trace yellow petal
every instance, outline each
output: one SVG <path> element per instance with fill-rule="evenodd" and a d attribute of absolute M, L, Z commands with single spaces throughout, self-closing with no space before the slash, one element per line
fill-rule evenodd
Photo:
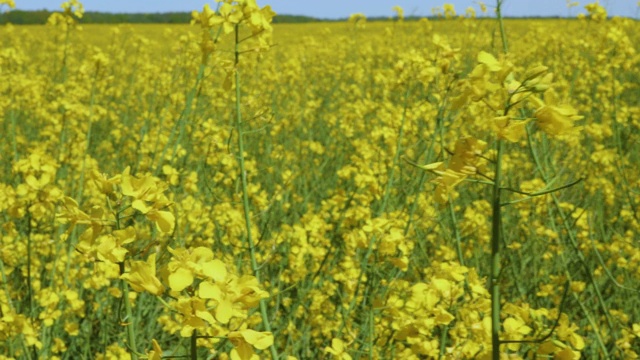
<path fill-rule="evenodd" d="M 561 351 L 555 354 L 554 356 L 554 360 L 576 360 L 580 358 L 580 354 L 574 351 L 573 352 L 570 348 L 566 348 Z"/>
<path fill-rule="evenodd" d="M 222 297 L 222 292 L 218 286 L 208 281 L 202 281 L 199 286 L 199 296 L 204 299 L 212 299 L 220 301 Z"/>
<path fill-rule="evenodd" d="M 247 360 L 251 360 L 254 354 L 253 347 L 245 341 L 243 336 L 242 336 L 241 332 L 235 331 L 229 333 L 228 336 L 229 339 L 235 348 L 231 352 L 231 358 L 234 359 Z"/>
<path fill-rule="evenodd" d="M 333 338 L 331 344 L 332 342 L 332 349 L 334 349 L 338 354 L 343 352 L 345 348 L 344 343 L 341 339 L 335 338 Z"/>
<path fill-rule="evenodd" d="M 274 338 L 272 332 L 258 332 L 250 329 L 246 329 L 241 331 L 242 336 L 248 343 L 252 345 L 257 349 L 262 350 L 267 348 L 273 344 Z"/>
<path fill-rule="evenodd" d="M 207 310 L 204 308 L 202 309 L 196 309 L 195 314 L 198 317 L 204 320 L 210 324 L 215 324 L 215 320 L 209 311 L 205 311 Z"/>
<path fill-rule="evenodd" d="M 180 267 L 176 271 L 172 273 L 168 276 L 168 280 L 170 288 L 174 291 L 181 291 L 191 285 L 194 279 L 193 274 L 190 270 Z"/>
<path fill-rule="evenodd" d="M 496 58 L 492 55 L 486 52 L 482 51 L 478 54 L 477 58 L 478 62 L 487 65 L 490 71 L 497 71 L 501 70 L 501 68 L 500 64 Z"/>
<path fill-rule="evenodd" d="M 216 260 L 209 261 L 203 265 L 203 274 L 217 282 L 224 282 L 227 276 L 227 271 L 226 266 L 221 260 L 215 259 Z"/>
<path fill-rule="evenodd" d="M 167 211 L 154 211 L 147 214 L 148 218 L 156 223 L 158 230 L 164 233 L 172 233 L 175 226 L 175 217 L 171 212 Z"/>
<path fill-rule="evenodd" d="M 223 324 L 227 324 L 231 318 L 233 313 L 232 303 L 227 299 L 223 299 L 222 302 L 221 300 L 215 310 L 215 317 L 219 322 Z"/>
<path fill-rule="evenodd" d="M 436 309 L 438 310 L 435 319 L 436 324 L 443 325 L 447 325 L 452 321 L 456 318 L 455 317 L 444 309 Z"/>
<path fill-rule="evenodd" d="M 150 206 L 146 205 L 146 202 L 142 200 L 136 199 L 138 200 L 134 200 L 131 205 L 132 207 L 133 208 L 139 211 L 144 214 L 145 214 L 151 210 L 153 208 Z"/>
<path fill-rule="evenodd" d="M 206 247 L 201 247 L 194 248 L 191 252 L 190 258 L 191 258 L 193 262 L 198 263 L 207 262 L 212 260 L 213 258 L 213 251 Z"/>

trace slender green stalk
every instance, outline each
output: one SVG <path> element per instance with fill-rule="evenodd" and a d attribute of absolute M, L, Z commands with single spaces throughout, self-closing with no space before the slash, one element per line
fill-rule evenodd
<path fill-rule="evenodd" d="M 450 200 L 448 204 L 449 211 L 452 223 L 452 229 L 453 229 L 456 246 L 456 250 L 458 258 L 460 265 L 465 266 L 465 264 L 461 244 L 461 238 L 459 229 L 457 225 L 457 221 L 453 204 Z"/>
<path fill-rule="evenodd" d="M 68 68 L 67 66 L 68 52 L 70 40 L 70 30 L 71 26 L 67 25 L 65 36 L 64 50 L 63 55 L 61 73 L 61 82 L 65 82 L 67 77 Z"/>
<path fill-rule="evenodd" d="M 27 210 L 26 216 L 27 228 L 26 239 L 27 237 L 27 298 L 29 310 L 29 317 L 33 322 L 34 312 L 33 295 L 33 291 L 31 273 L 32 244 L 31 237 L 31 213 Z M 26 208 L 28 209 L 32 205 L 27 204 Z"/>
<path fill-rule="evenodd" d="M 497 3 L 496 14 L 499 22 L 501 37 L 502 44 L 504 53 L 508 53 L 508 47 L 504 25 L 504 23 L 501 11 L 502 7 L 502 4 L 504 0 L 497 0 Z"/>
<path fill-rule="evenodd" d="M 501 205 L 500 187 L 501 179 L 501 160 L 503 149 L 503 142 L 497 139 L 496 148 L 496 153 L 495 176 L 493 188 L 492 203 L 492 225 L 491 254 L 490 287 L 492 311 L 491 310 L 492 352 L 492 360 L 500 360 L 500 352 L 499 348 L 500 344 L 499 335 L 501 323 L 500 318 L 500 290 L 499 285 L 500 265 Z"/>
<path fill-rule="evenodd" d="M 374 312 L 373 308 L 369 308 L 369 325 L 368 348 L 368 359 L 373 360 L 374 356 L 373 345 L 374 347 L 375 338 L 374 340 L 375 332 L 375 321 Z"/>
<path fill-rule="evenodd" d="M 248 183 L 245 165 L 241 105 L 241 94 L 240 77 L 238 68 L 240 55 L 239 24 L 235 25 L 235 56 L 234 60 L 235 74 L 235 85 L 236 89 L 235 109 L 236 113 L 235 124 L 237 135 L 238 157 L 242 189 L 242 196 L 246 229 L 247 242 L 248 242 L 252 270 L 259 283 L 261 282 L 260 277 L 260 269 L 257 263 L 255 244 L 252 237 L 250 211 L 250 204 L 248 194 Z M 272 332 L 267 311 L 267 304 L 265 299 L 260 299 L 260 309 L 263 325 L 266 331 Z M 270 349 L 271 355 L 274 360 L 279 358 L 275 345 L 271 344 Z"/>
<path fill-rule="evenodd" d="M 442 325 L 442 332 L 440 340 L 440 347 L 439 351 L 438 360 L 443 359 L 441 358 L 445 355 L 446 349 L 447 336 L 449 327 L 448 325 Z"/>
<path fill-rule="evenodd" d="M 198 331 L 194 330 L 191 336 L 190 343 L 190 348 L 191 346 L 190 353 L 190 359 L 193 360 L 197 360 L 197 332 Z"/>
<path fill-rule="evenodd" d="M 10 110 L 9 112 L 9 116 L 11 123 L 12 133 L 10 137 L 11 138 L 11 142 L 13 154 L 13 159 L 14 163 L 17 163 L 19 156 L 17 146 L 17 126 L 16 111 L 14 110 Z"/>
<path fill-rule="evenodd" d="M 92 83 L 92 86 L 89 104 L 89 110 L 88 127 L 86 135 L 86 143 L 85 150 L 83 156 L 80 177 L 78 187 L 78 191 L 75 198 L 82 202 L 82 196 L 84 189 L 84 183 L 86 171 L 86 160 L 90 150 L 92 129 L 92 121 L 95 97 L 96 84 L 98 80 L 98 73 L 100 68 L 101 67 L 97 66 Z"/>
<path fill-rule="evenodd" d="M 138 358 L 137 348 L 136 344 L 135 325 L 131 304 L 129 297 L 129 288 L 128 283 L 123 278 L 121 281 L 121 286 L 123 294 L 123 300 L 125 304 L 127 330 L 128 344 L 132 360 L 137 360 Z M 120 271 L 120 275 L 124 274 L 125 268 L 124 262 L 119 263 Z"/>
<path fill-rule="evenodd" d="M 492 308 L 491 315 L 492 349 L 492 360 L 500 360 L 500 339 L 499 337 L 501 325 L 500 314 L 501 309 L 499 280 L 500 272 L 500 253 L 501 231 L 501 190 L 502 166 L 503 141 L 497 138 L 496 147 L 495 172 L 493 188 L 492 203 L 492 225 L 490 282 L 491 304 Z M 496 12 L 500 26 L 501 36 L 504 54 L 508 52 L 505 30 L 501 12 L 501 8 L 503 0 L 497 0 L 497 5 Z"/>

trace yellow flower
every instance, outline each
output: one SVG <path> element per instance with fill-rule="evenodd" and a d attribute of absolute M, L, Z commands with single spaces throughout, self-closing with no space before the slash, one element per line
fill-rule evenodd
<path fill-rule="evenodd" d="M 201 13 L 195 10 L 192 13 L 192 17 L 191 24 L 200 23 L 203 28 L 210 28 L 213 24 L 210 23 L 211 19 L 215 16 L 215 12 L 211 9 L 209 4 L 205 4 Z"/>
<path fill-rule="evenodd" d="M 93 169 L 90 176 L 97 186 L 100 192 L 107 195 L 110 195 L 114 193 L 114 186 L 120 182 L 121 176 L 119 174 L 113 177 L 108 178 L 106 174 L 100 173 L 97 169 Z"/>
<path fill-rule="evenodd" d="M 136 200 L 142 200 L 151 202 L 156 200 L 165 189 L 159 187 L 151 176 L 144 176 L 140 178 L 135 177 L 130 174 L 130 167 L 127 167 L 123 172 L 121 176 L 121 184 L 122 194 L 128 196 L 132 197 Z"/>
<path fill-rule="evenodd" d="M 159 210 L 167 207 L 173 203 L 167 202 L 156 202 L 153 207 L 148 210 L 147 212 L 143 212 L 149 220 L 155 223 L 158 230 L 164 233 L 169 234 L 173 233 L 175 226 L 175 216 L 169 211 Z"/>
<path fill-rule="evenodd" d="M 453 4 L 444 4 L 443 7 L 445 17 L 448 19 L 452 18 L 456 16 L 456 13 L 455 8 Z"/>
<path fill-rule="evenodd" d="M 525 126 L 531 120 L 514 120 L 507 116 L 502 116 L 494 118 L 494 128 L 497 133 L 499 138 L 512 142 L 516 142 L 520 140 L 526 134 L 526 130 Z"/>
<path fill-rule="evenodd" d="M 459 139 L 456 143 L 454 153 L 447 168 L 440 162 L 417 167 L 419 167 L 425 170 L 431 170 L 440 176 L 433 181 L 437 185 L 435 195 L 436 202 L 443 204 L 448 201 L 449 194 L 452 189 L 470 175 L 476 174 L 477 170 L 476 166 L 480 155 L 486 146 L 486 142 L 470 137 Z"/>
<path fill-rule="evenodd" d="M 235 347 L 232 351 L 231 356 L 232 359 L 249 360 L 254 356 L 254 352 L 253 348 L 260 350 L 264 350 L 272 345 L 274 340 L 272 332 L 259 332 L 249 329 L 245 329 L 243 330 L 230 332 L 227 336 L 229 340 Z"/>
<path fill-rule="evenodd" d="M 157 296 L 161 295 L 164 291 L 164 287 L 156 276 L 156 253 L 150 255 L 146 262 L 142 261 L 132 261 L 130 271 L 120 276 L 120 278 L 127 281 L 132 287 L 137 292 L 147 291 Z"/>
<path fill-rule="evenodd" d="M 168 249 L 173 256 L 166 269 L 168 284 L 172 291 L 182 291 L 193 283 L 195 277 L 213 280 L 217 282 L 224 282 L 227 276 L 226 265 L 219 260 L 213 258 L 213 253 L 210 248 L 198 247 L 190 250 L 180 248 L 176 249 Z"/>
<path fill-rule="evenodd" d="M 533 330 L 528 326 L 527 326 L 521 318 L 509 317 L 503 321 L 504 332 L 506 336 L 509 340 L 522 340 L 523 336 L 528 334 Z M 521 344 L 519 343 L 510 343 L 506 346 L 511 350 L 516 351 L 520 348 Z"/>
<path fill-rule="evenodd" d="M 222 25 L 224 33 L 227 34 L 233 32 L 235 25 L 239 23 L 242 19 L 243 15 L 238 9 L 229 3 L 225 2 L 220 6 L 219 11 L 219 15 L 214 15 L 209 19 L 209 24 L 213 26 L 218 25 Z"/>
<path fill-rule="evenodd" d="M 82 18 L 84 13 L 84 9 L 83 5 L 80 1 L 76 0 L 69 0 L 71 1 L 64 2 L 61 4 L 61 8 L 63 9 L 66 16 L 71 17 L 72 14 L 79 18 Z"/>
<path fill-rule="evenodd" d="M 395 6 L 391 9 L 394 11 L 395 11 L 399 20 L 403 20 L 404 18 L 404 11 L 402 7 L 398 6 Z"/>
<path fill-rule="evenodd" d="M 122 245 L 128 244 L 134 241 L 136 237 L 136 230 L 132 227 L 127 227 L 126 229 L 113 231 L 113 233 L 99 238 L 99 243 L 96 249 L 98 258 L 103 261 L 110 261 L 116 263 L 123 262 L 126 254 L 128 252 Z"/>
<path fill-rule="evenodd" d="M 560 318 L 559 325 L 556 331 L 558 338 L 563 341 L 567 341 L 571 344 L 573 348 L 577 350 L 581 350 L 584 348 L 585 344 L 584 340 L 581 335 L 577 334 L 576 331 L 580 329 L 574 324 L 569 322 L 568 318 L 564 313 Z"/>
<path fill-rule="evenodd" d="M 355 14 L 351 14 L 348 20 L 351 23 L 355 24 L 357 28 L 358 27 L 361 28 L 365 26 L 366 20 L 366 16 L 362 13 L 353 13 Z"/>
<path fill-rule="evenodd" d="M 204 331 L 207 323 L 211 325 L 215 324 L 215 320 L 210 311 L 208 310 L 204 300 L 196 297 L 186 298 L 188 297 L 182 297 L 178 299 L 175 308 L 182 316 L 180 336 L 185 337 L 189 337 L 193 334 L 193 330 Z"/>
<path fill-rule="evenodd" d="M 574 128 L 574 122 L 583 118 L 584 117 L 578 115 L 576 110 L 572 107 L 568 105 L 554 106 L 544 105 L 537 110 L 534 115 L 537 120 L 538 126 L 546 133 L 552 136 L 562 135 L 565 134 Z"/>
<path fill-rule="evenodd" d="M 227 294 L 223 292 L 219 285 L 206 281 L 200 282 L 198 294 L 202 299 L 212 299 L 218 302 L 217 306 L 215 308 L 215 317 L 221 324 L 227 324 L 233 315 L 233 305 L 232 301 Z"/>
<path fill-rule="evenodd" d="M 173 204 L 163 194 L 167 187 L 166 185 L 158 181 L 149 175 L 138 178 L 130 175 L 130 168 L 127 166 L 121 177 L 121 187 L 123 195 L 129 196 L 135 199 L 131 203 L 131 207 L 146 215 L 150 221 L 154 222 L 159 230 L 164 233 L 172 233 L 175 225 L 175 216 L 169 211 L 164 210 Z"/>
<path fill-rule="evenodd" d="M 0 0 L 0 5 L 7 5 L 10 9 L 14 9 L 15 8 L 15 4 L 14 0 Z"/>
<path fill-rule="evenodd" d="M 584 6 L 584 7 L 589 13 L 589 18 L 597 22 L 599 22 L 603 21 L 607 19 L 607 10 L 596 1 L 595 3 L 591 3 Z"/>
<path fill-rule="evenodd" d="M 162 350 L 160 346 L 156 340 L 152 338 L 152 348 L 154 349 L 147 352 L 147 359 L 150 360 L 161 360 L 162 358 Z"/>
<path fill-rule="evenodd" d="M 335 338 L 331 340 L 331 347 L 327 347 L 323 350 L 327 353 L 329 353 L 335 356 L 335 358 L 343 360 L 351 360 L 352 358 L 348 353 L 346 350 L 345 344 L 341 339 Z"/>
<path fill-rule="evenodd" d="M 254 34 L 256 34 L 264 31 L 268 33 L 272 32 L 272 27 L 271 23 L 273 18 L 276 14 L 268 5 L 259 10 L 258 6 L 254 4 L 250 6 L 245 5 L 243 10 L 245 15 L 248 19 L 248 24 Z"/>

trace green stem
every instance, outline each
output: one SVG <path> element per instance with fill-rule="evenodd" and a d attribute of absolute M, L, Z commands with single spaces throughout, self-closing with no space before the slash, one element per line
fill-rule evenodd
<path fill-rule="evenodd" d="M 503 149 L 503 141 L 498 139 L 496 145 L 496 158 L 492 202 L 492 227 L 491 250 L 491 277 L 490 281 L 491 303 L 492 308 L 491 315 L 492 349 L 492 360 L 500 360 L 500 340 L 499 336 L 501 327 L 500 314 L 501 309 L 499 279 L 500 273 L 501 211 L 501 198 L 500 194 L 501 174 L 501 161 Z M 508 53 L 508 49 L 501 10 L 503 0 L 497 0 L 497 5 L 496 12 L 500 26 L 501 36 L 504 54 Z"/>
<path fill-rule="evenodd" d="M 493 188 L 492 205 L 492 227 L 491 250 L 491 270 L 490 287 L 492 311 L 491 313 L 492 349 L 492 360 L 500 360 L 500 352 L 499 347 L 500 343 L 499 336 L 500 328 L 501 324 L 500 319 L 500 309 L 501 311 L 500 300 L 499 278 L 500 272 L 500 253 L 501 203 L 500 197 L 501 169 L 501 160 L 503 149 L 503 142 L 497 139 L 496 150 L 496 155 L 495 176 Z"/>
<path fill-rule="evenodd" d="M 61 77 L 61 82 L 65 82 L 67 77 L 67 62 L 69 45 L 70 39 L 70 25 L 68 25 L 66 29 L 65 38 L 64 50 L 62 62 Z"/>
<path fill-rule="evenodd" d="M 236 115 L 235 124 L 238 140 L 238 156 L 242 189 L 242 196 L 247 237 L 249 249 L 252 270 L 259 283 L 261 283 L 259 267 L 257 263 L 255 245 L 252 237 L 250 213 L 250 204 L 248 194 L 248 185 L 244 155 L 244 148 L 242 124 L 240 78 L 238 69 L 240 53 L 239 24 L 235 25 L 235 57 L 234 61 L 235 73 L 235 82 L 236 92 L 235 107 Z M 260 309 L 263 325 L 266 331 L 272 332 L 267 312 L 267 305 L 265 299 L 260 299 Z M 271 355 L 274 360 L 279 358 L 275 345 L 271 344 L 270 349 Z"/>
<path fill-rule="evenodd" d="M 78 183 L 79 188 L 75 198 L 82 204 L 82 196 L 84 189 L 84 182 L 86 170 L 86 162 L 87 156 L 90 151 L 91 140 L 93 111 L 95 99 L 96 84 L 98 80 L 98 75 L 99 67 L 97 67 L 93 78 L 92 87 L 89 104 L 89 108 L 88 127 L 86 135 L 86 143 L 85 150 L 83 156 L 80 176 L 79 185 Z"/>
<path fill-rule="evenodd" d="M 453 229 L 456 246 L 456 250 L 459 262 L 461 266 L 465 266 L 465 264 L 461 244 L 461 238 L 459 229 L 457 225 L 457 220 L 452 202 L 453 201 L 449 201 L 448 204 L 449 211 L 452 223 L 452 229 Z"/>
<path fill-rule="evenodd" d="M 442 328 L 442 332 L 440 340 L 440 347 L 439 351 L 438 360 L 442 359 L 446 352 L 446 349 L 447 335 L 449 327 L 448 325 L 443 325 Z"/>
<path fill-rule="evenodd" d="M 190 359 L 193 360 L 197 360 L 197 334 L 196 330 L 194 330 L 191 337 L 190 342 L 190 348 L 191 346 L 190 353 Z"/>
<path fill-rule="evenodd" d="M 33 323 L 34 317 L 33 292 L 31 274 L 31 262 L 32 252 L 31 229 L 31 216 L 30 211 L 27 210 L 26 217 L 27 227 L 27 231 L 26 235 L 27 239 L 27 297 L 29 309 L 29 317 Z M 27 204 L 27 208 L 28 210 L 31 204 Z"/>
<path fill-rule="evenodd" d="M 123 279 L 121 280 L 123 296 L 123 300 L 125 304 L 126 318 L 127 325 L 128 347 L 129 347 L 132 360 L 137 360 L 138 357 L 135 334 L 135 326 L 134 319 L 132 311 L 131 304 L 129 297 L 129 287 L 127 281 Z M 125 271 L 125 267 L 124 262 L 119 263 L 120 271 L 121 276 Z"/>
<path fill-rule="evenodd" d="M 15 113 L 15 110 L 10 110 L 9 114 L 11 114 L 9 116 L 11 120 L 12 132 L 11 139 L 14 163 L 18 163 L 19 156 L 17 148 L 17 121 Z"/>
<path fill-rule="evenodd" d="M 504 0 L 497 0 L 497 4 L 496 13 L 499 23 L 500 27 L 501 37 L 503 48 L 504 54 L 508 53 L 508 47 L 506 38 L 506 34 L 504 26 L 504 23 L 501 11 L 502 4 Z"/>

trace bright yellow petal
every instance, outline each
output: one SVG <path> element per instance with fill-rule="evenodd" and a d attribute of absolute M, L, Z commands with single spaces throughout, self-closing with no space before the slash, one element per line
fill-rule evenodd
<path fill-rule="evenodd" d="M 223 299 L 218 305 L 215 310 L 215 317 L 219 322 L 223 324 L 227 324 L 231 318 L 233 314 L 233 310 L 232 303 L 227 299 Z"/>
<path fill-rule="evenodd" d="M 146 205 L 146 202 L 142 200 L 136 199 L 138 200 L 134 200 L 131 205 L 132 207 L 133 208 L 139 211 L 144 214 L 145 214 L 151 210 L 153 208 L 150 206 Z"/>
<path fill-rule="evenodd" d="M 218 286 L 208 281 L 202 281 L 199 286 L 199 296 L 204 299 L 212 299 L 220 301 L 222 297 L 222 292 Z"/>
<path fill-rule="evenodd" d="M 496 58 L 492 55 L 486 52 L 482 51 L 478 54 L 477 58 L 478 62 L 484 64 L 488 66 L 490 71 L 497 71 L 501 70 L 501 68 L 500 64 Z"/>
<path fill-rule="evenodd" d="M 158 230 L 164 233 L 172 233 L 175 225 L 175 216 L 171 212 L 167 211 L 154 211 L 146 215 L 148 218 L 156 223 Z"/>
<path fill-rule="evenodd" d="M 274 338 L 272 332 L 258 332 L 250 329 L 246 329 L 241 331 L 242 336 L 248 343 L 252 345 L 257 349 L 262 350 L 267 348 L 273 344 Z"/>
<path fill-rule="evenodd" d="M 192 284 L 194 279 L 193 274 L 190 270 L 180 267 L 176 271 L 172 273 L 168 276 L 168 280 L 170 288 L 174 291 L 178 291 L 178 292 L 183 290 Z"/>
<path fill-rule="evenodd" d="M 221 261 L 216 259 L 203 264 L 203 274 L 217 282 L 224 282 L 227 276 L 227 272 L 226 265 Z"/>

